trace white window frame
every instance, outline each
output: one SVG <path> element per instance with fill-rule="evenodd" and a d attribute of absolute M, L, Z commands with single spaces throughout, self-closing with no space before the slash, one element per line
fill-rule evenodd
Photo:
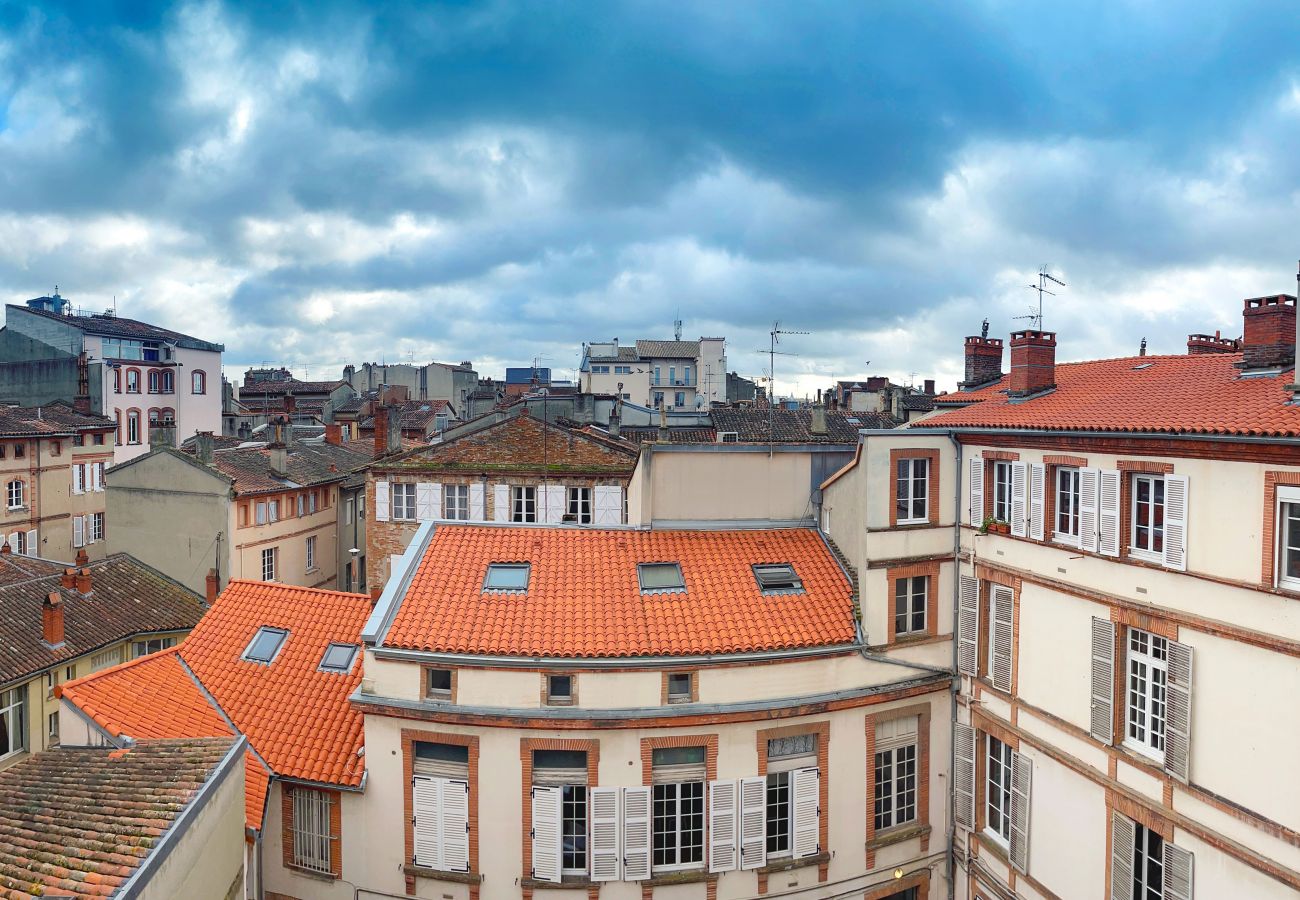
<path fill-rule="evenodd" d="M 279 502 L 276 498 L 268 501 L 267 505 L 268 515 L 268 523 L 274 523 L 279 521 Z"/>
<path fill-rule="evenodd" d="M 271 582 L 275 581 L 277 565 L 277 547 L 270 547 L 262 549 L 261 558 L 262 581 Z"/>
<path fill-rule="evenodd" d="M 7 501 L 8 509 L 12 510 L 23 508 L 25 497 L 25 483 L 19 479 L 15 479 L 8 482 L 7 487 Z"/>
<path fill-rule="evenodd" d="M 930 519 L 928 499 L 930 480 L 933 474 L 930 470 L 930 457 L 902 457 L 897 460 L 897 467 L 894 473 L 895 481 L 895 502 L 898 509 L 896 524 L 901 525 L 928 523 Z M 918 500 L 922 505 L 922 514 L 918 517 L 914 511 Z"/>
<path fill-rule="evenodd" d="M 529 485 L 515 485 L 510 487 L 511 497 L 511 515 L 510 522 L 515 523 L 534 523 L 538 522 L 537 505 L 537 487 Z"/>
<path fill-rule="evenodd" d="M 1300 487 L 1277 486 L 1276 491 L 1276 526 L 1275 573 L 1277 586 L 1300 592 L 1300 576 L 1286 576 L 1286 556 L 1288 545 L 1287 506 L 1296 505 L 1298 515 L 1296 519 L 1300 520 Z M 1296 550 L 1300 554 L 1300 521 L 1298 521 L 1296 531 Z"/>
<path fill-rule="evenodd" d="M 1124 745 L 1164 766 L 1166 726 L 1168 717 L 1168 638 L 1136 628 L 1129 627 L 1125 636 L 1125 662 Z"/>
<path fill-rule="evenodd" d="M 267 524 L 267 505 L 265 501 L 257 501 L 254 505 L 254 524 L 259 526 Z"/>
<path fill-rule="evenodd" d="M 306 538 L 305 546 L 306 562 L 306 572 L 309 573 L 316 571 L 316 554 L 317 536 L 311 535 Z"/>
<path fill-rule="evenodd" d="M 929 626 L 928 617 L 928 594 L 930 577 L 926 575 L 916 575 L 897 578 L 895 582 L 894 610 L 895 636 L 906 636 L 926 633 Z M 911 627 L 918 612 L 921 618 L 921 626 L 917 628 Z M 903 608 L 900 613 L 900 599 L 903 599 Z M 904 627 L 898 627 L 901 618 Z M 917 591 L 918 583 L 921 589 Z M 900 598 L 900 588 L 903 594 Z"/>
<path fill-rule="evenodd" d="M 1163 474 L 1133 473 L 1130 486 L 1130 539 L 1129 554 L 1134 557 L 1159 564 L 1163 564 L 1164 516 L 1165 505 L 1164 494 L 1165 480 Z M 1152 516 L 1150 520 L 1154 521 L 1154 512 L 1158 507 L 1160 524 L 1158 528 L 1153 524 L 1148 526 L 1153 538 L 1158 530 L 1160 538 L 1160 549 L 1139 546 L 1139 533 L 1138 514 L 1141 503 L 1139 499 L 1139 485 L 1144 482 L 1150 483 L 1150 498 L 1147 502 L 1151 509 Z M 1154 498 L 1158 486 L 1160 499 L 1158 504 Z"/>
<path fill-rule="evenodd" d="M 581 783 L 561 785 L 560 814 L 561 852 L 561 875 L 584 879 L 589 873 L 591 857 L 591 829 L 590 789 L 585 780 Z M 577 835 L 579 825 L 584 839 L 580 852 L 575 845 L 571 850 L 566 844 L 566 838 Z M 569 865 L 571 857 L 575 863 L 580 857 L 581 865 Z M 572 825 L 574 832 L 568 831 Z"/>
<path fill-rule="evenodd" d="M 920 764 L 919 745 L 919 716 L 910 716 L 878 723 L 873 765 L 875 790 L 873 809 L 867 813 L 873 817 L 874 829 L 877 833 L 912 824 L 919 819 L 919 798 L 918 777 Z M 883 730 L 897 730 L 897 735 L 882 739 L 879 733 Z"/>
<path fill-rule="evenodd" d="M 569 486 L 566 492 L 566 513 L 575 524 L 591 524 L 594 520 L 592 489 L 588 486 Z"/>
<path fill-rule="evenodd" d="M 1010 523 L 1011 519 L 1011 496 L 1012 462 L 1004 460 L 994 460 L 993 464 L 992 491 L 992 508 L 991 513 L 995 521 Z"/>
<path fill-rule="evenodd" d="M 413 483 L 401 483 L 395 482 L 391 484 L 390 501 L 390 518 L 395 521 L 415 521 L 417 517 L 416 499 L 417 491 L 417 485 Z"/>
<path fill-rule="evenodd" d="M 1009 848 L 1011 832 L 1011 784 L 1013 749 L 1007 744 L 990 734 L 985 734 L 985 762 L 984 795 L 985 823 L 984 834 L 1004 848 Z M 995 812 L 1000 823 L 996 828 L 993 822 Z M 994 783 L 995 770 L 1000 776 L 1000 781 Z"/>
<path fill-rule="evenodd" d="M 444 519 L 455 521 L 469 521 L 469 484 L 443 484 L 442 489 L 443 508 L 442 513 Z"/>
<path fill-rule="evenodd" d="M 651 833 L 652 872 L 657 873 L 702 869 L 705 865 L 705 839 L 707 811 L 705 807 L 705 780 L 658 784 L 652 785 Z M 672 836 L 671 850 L 676 861 L 661 863 L 655 861 L 657 840 L 660 833 Z M 700 822 L 697 844 L 685 844 L 683 824 L 686 818 L 692 814 L 697 815 Z M 675 808 L 671 816 L 661 816 L 656 813 L 661 803 L 673 803 Z M 698 855 L 696 859 L 683 862 L 682 855 L 692 850 Z M 686 809 L 688 802 L 695 805 L 694 813 Z M 671 822 L 671 827 L 661 832 L 660 826 Z M 695 796 L 691 797 L 684 796 L 688 787 Z"/>
<path fill-rule="evenodd" d="M 317 789 L 298 786 L 292 786 L 292 796 L 292 865 L 297 868 L 326 875 L 332 875 L 333 843 L 337 837 L 331 833 L 331 811 L 334 799 L 329 793 Z"/>
<path fill-rule="evenodd" d="M 141 443 L 140 434 L 140 412 L 132 410 L 127 413 L 127 441 L 128 445 L 137 445 Z"/>
<path fill-rule="evenodd" d="M 818 738 L 816 734 L 806 733 L 768 740 L 767 747 L 767 770 L 764 803 L 764 837 L 765 853 L 768 860 L 788 858 L 793 856 L 795 845 L 795 804 L 793 772 L 807 768 L 816 768 L 818 764 Z M 784 834 L 780 834 L 772 826 L 772 803 L 784 804 Z M 772 750 L 773 744 L 783 742 L 791 744 L 797 741 L 807 745 L 786 755 L 774 754 Z M 774 847 L 773 842 L 784 837 L 784 846 Z"/>
<path fill-rule="evenodd" d="M 26 752 L 28 744 L 27 723 L 27 685 L 21 685 L 14 688 L 0 692 L 0 720 L 4 721 L 6 734 L 9 735 L 10 749 L 0 752 L 0 761 Z"/>
<path fill-rule="evenodd" d="M 1081 469 L 1075 466 L 1055 466 L 1053 490 L 1054 494 L 1052 529 L 1053 540 L 1078 547 L 1080 543 L 1079 511 L 1081 498 Z M 1073 532 L 1063 532 L 1058 529 L 1063 509 L 1062 496 L 1068 489 L 1071 502 L 1070 522 L 1073 526 Z M 1062 482 L 1068 480 L 1072 482 L 1072 488 L 1064 488 Z"/>
<path fill-rule="evenodd" d="M 1133 866 L 1132 870 L 1134 881 L 1133 887 L 1144 900 L 1153 892 L 1162 900 L 1165 896 L 1164 885 L 1164 839 L 1158 832 L 1147 828 L 1138 822 L 1134 822 L 1135 843 L 1133 849 Z M 1154 876 L 1154 883 L 1148 882 L 1148 876 Z"/>
<path fill-rule="evenodd" d="M 105 532 L 105 513 L 101 512 L 96 512 L 91 514 L 90 520 L 90 542 L 93 543 L 104 540 Z"/>

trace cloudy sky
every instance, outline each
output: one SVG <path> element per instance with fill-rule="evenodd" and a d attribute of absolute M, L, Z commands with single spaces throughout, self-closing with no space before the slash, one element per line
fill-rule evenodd
<path fill-rule="evenodd" d="M 771 321 L 813 334 L 786 338 L 777 389 L 807 393 L 833 377 L 960 378 L 960 340 L 989 318 L 993 335 L 1024 327 L 1033 275 L 1045 263 L 1069 285 L 1045 304 L 1045 327 L 1059 331 L 1063 359 L 1131 354 L 1145 335 L 1153 352 L 1180 352 L 1190 330 L 1239 334 L 1241 298 L 1294 290 L 1300 231 L 1300 24 L 1292 2 L 1089 3 L 651 2 L 259 4 L 106 2 L 38 6 L 0 1 L 0 293 L 12 303 L 58 288 L 78 306 L 119 312 L 226 343 L 228 371 L 271 361 L 320 378 L 360 359 L 473 360 L 484 375 L 539 357 L 561 371 L 576 367 L 582 340 L 668 336 L 679 315 L 687 337 L 726 335 L 731 369 L 761 376 Z"/>

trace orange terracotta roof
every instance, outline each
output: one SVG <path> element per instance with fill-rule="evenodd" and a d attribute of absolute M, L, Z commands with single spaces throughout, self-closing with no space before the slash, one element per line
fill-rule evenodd
<path fill-rule="evenodd" d="M 559 657 L 622 657 L 765 651 L 852 643 L 854 634 L 849 582 L 816 532 L 810 529 L 711 531 L 645 531 L 438 525 L 382 644 L 386 646 L 442 652 Z M 481 589 L 489 562 L 526 561 L 532 565 L 527 593 L 486 593 Z M 636 564 L 643 562 L 680 562 L 685 592 L 641 594 Z M 792 563 L 805 593 L 763 595 L 750 566 L 759 563 Z"/>
<path fill-rule="evenodd" d="M 1300 436 L 1300 407 L 1289 405 L 1290 394 L 1284 387 L 1295 379 L 1291 370 L 1272 377 L 1244 377 L 1234 364 L 1241 361 L 1241 353 L 1135 357 L 1057 364 L 1055 372 L 1056 390 L 1015 404 L 1005 394 L 1008 378 L 967 394 L 947 395 L 951 398 L 964 397 L 971 405 L 945 412 L 917 423 L 918 427 L 1014 428 L 1220 435 Z"/>

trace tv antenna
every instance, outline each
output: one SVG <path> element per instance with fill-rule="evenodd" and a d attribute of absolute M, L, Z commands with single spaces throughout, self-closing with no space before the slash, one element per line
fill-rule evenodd
<path fill-rule="evenodd" d="M 679 313 L 674 322 L 674 341 L 682 341 L 682 333 L 683 323 Z"/>
<path fill-rule="evenodd" d="M 781 335 L 808 335 L 812 332 L 786 329 L 782 329 L 779 321 L 774 321 L 770 334 L 770 341 L 769 348 L 765 351 L 760 350 L 756 352 L 767 352 L 769 356 L 769 363 L 768 374 L 769 378 L 768 391 L 769 426 L 769 455 L 771 455 L 774 442 L 774 417 L 773 413 L 775 396 L 775 355 L 794 356 L 798 354 L 775 350 Z"/>
<path fill-rule="evenodd" d="M 1063 287 L 1067 286 L 1064 282 L 1049 273 L 1048 267 L 1045 263 L 1040 269 L 1037 276 L 1037 284 L 1031 284 L 1026 287 L 1032 290 L 1036 290 L 1038 294 L 1038 299 L 1036 312 L 1032 311 L 1029 315 L 1012 317 L 1016 319 L 1027 319 L 1031 321 L 1035 330 L 1042 331 L 1042 301 L 1043 295 L 1056 296 L 1055 292 L 1047 289 L 1046 283 L 1050 282 Z"/>

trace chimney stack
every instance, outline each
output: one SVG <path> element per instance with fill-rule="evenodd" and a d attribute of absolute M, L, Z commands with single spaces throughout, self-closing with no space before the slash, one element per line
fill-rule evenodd
<path fill-rule="evenodd" d="M 75 562 L 78 567 L 83 567 L 88 565 L 89 561 L 88 555 L 84 548 L 79 550 L 75 558 Z"/>
<path fill-rule="evenodd" d="M 210 431 L 198 431 L 195 437 L 195 454 L 198 461 L 202 464 L 210 466 L 213 461 L 213 433 Z"/>
<path fill-rule="evenodd" d="M 659 409 L 659 424 L 657 438 L 660 442 L 668 442 L 670 438 L 667 422 L 666 404 L 660 404 Z"/>
<path fill-rule="evenodd" d="M 205 579 L 205 596 L 207 604 L 210 606 L 214 603 L 218 595 L 219 579 L 216 569 L 209 569 Z"/>
<path fill-rule="evenodd" d="M 393 408 L 388 416 L 387 429 L 387 448 L 390 453 L 401 451 L 402 446 L 402 433 L 401 414 L 399 410 Z"/>
<path fill-rule="evenodd" d="M 276 443 L 268 446 L 271 472 L 273 476 L 284 479 L 288 477 L 287 465 L 288 463 L 288 449 L 281 443 Z"/>
<path fill-rule="evenodd" d="M 386 452 L 389 412 L 387 406 L 381 405 L 374 410 L 373 421 L 374 433 L 373 437 L 374 445 L 373 453 L 375 457 L 380 457 Z"/>
<path fill-rule="evenodd" d="M 962 390 L 972 390 L 995 381 L 1002 377 L 1003 340 L 996 338 L 980 336 L 967 336 L 965 340 L 965 380 L 958 386 Z"/>
<path fill-rule="evenodd" d="M 1240 342 L 1236 339 L 1222 337 L 1217 329 L 1214 335 L 1202 334 L 1188 334 L 1187 351 L 1189 355 L 1235 353 L 1241 350 Z"/>
<path fill-rule="evenodd" d="M 43 642 L 50 647 L 58 647 L 64 643 L 64 613 L 62 600 L 57 593 L 50 592 L 42 603 Z"/>
<path fill-rule="evenodd" d="M 1011 334 L 1011 368 L 1008 395 L 1013 398 L 1027 397 L 1055 388 L 1054 370 L 1056 342 L 1056 333 L 1034 330 L 1024 330 Z"/>
<path fill-rule="evenodd" d="M 813 405 L 811 410 L 810 433 L 815 436 L 824 436 L 828 434 L 826 411 L 819 398 L 819 401 Z"/>
<path fill-rule="evenodd" d="M 296 399 L 292 392 L 290 391 L 285 394 L 283 405 L 283 408 L 286 414 L 292 416 L 296 410 Z"/>
<path fill-rule="evenodd" d="M 151 450 L 166 447 L 170 448 L 175 446 L 175 429 L 173 425 L 151 424 L 149 428 L 149 444 Z"/>
<path fill-rule="evenodd" d="M 86 595 L 92 592 L 92 583 L 91 572 L 88 567 L 84 567 L 77 570 L 75 588 L 79 594 Z"/>
<path fill-rule="evenodd" d="M 326 443 L 338 446 L 342 444 L 342 426 L 335 423 L 325 424 L 324 438 Z"/>
<path fill-rule="evenodd" d="M 924 382 L 924 387 L 923 392 L 925 395 L 932 396 L 935 394 L 935 387 L 936 383 L 934 379 L 926 379 Z"/>
<path fill-rule="evenodd" d="M 64 569 L 60 577 L 60 583 L 62 587 L 69 589 L 75 589 L 77 569 L 69 567 Z"/>
<path fill-rule="evenodd" d="M 1296 341 L 1296 298 L 1289 295 L 1275 295 L 1244 300 L 1244 332 L 1242 342 L 1242 361 L 1239 366 L 1245 370 L 1285 368 L 1294 364 Z"/>

